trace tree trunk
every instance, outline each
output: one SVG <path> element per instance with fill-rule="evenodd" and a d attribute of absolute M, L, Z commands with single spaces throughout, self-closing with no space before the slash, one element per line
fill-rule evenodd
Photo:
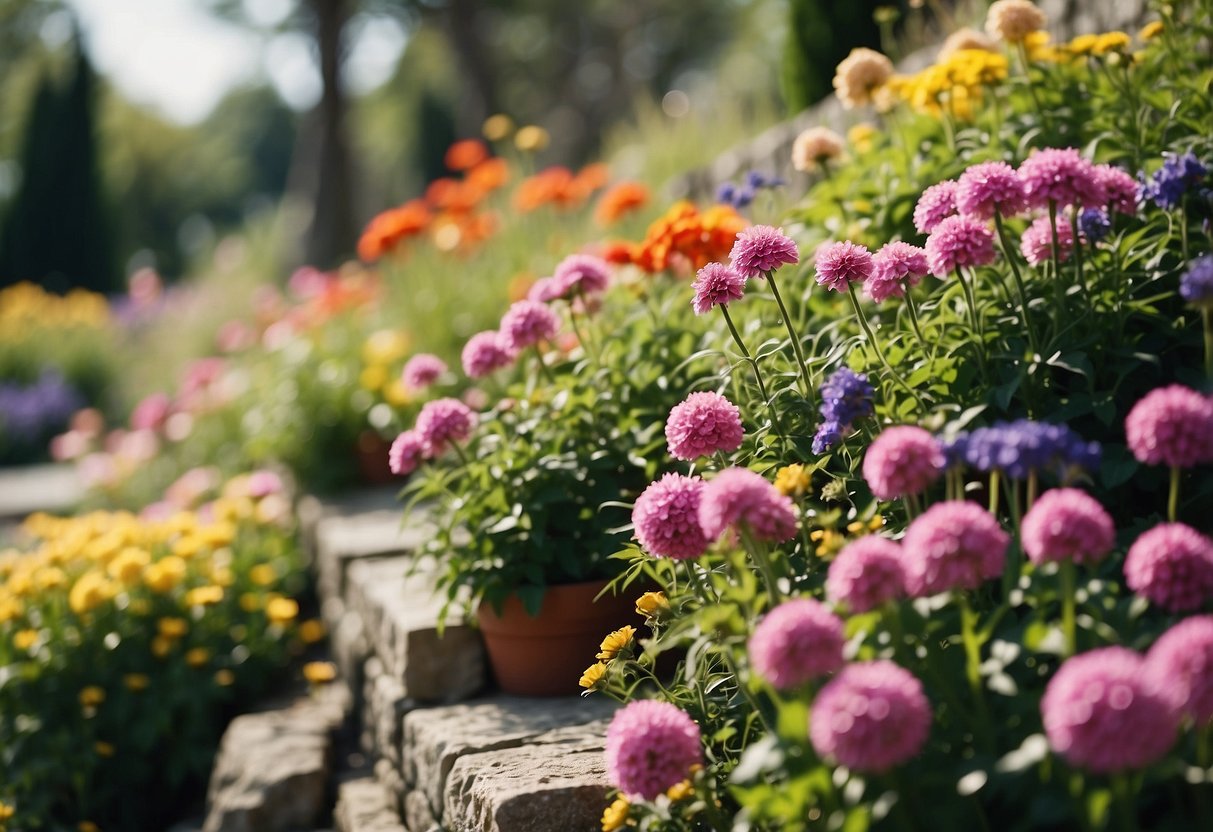
<path fill-rule="evenodd" d="M 497 99 L 495 71 L 489 47 L 482 34 L 482 3 L 478 0 L 450 0 L 445 11 L 445 28 L 462 70 L 465 93 L 458 102 L 457 127 L 460 135 L 474 135 L 478 133 L 485 118 L 499 111 Z"/>

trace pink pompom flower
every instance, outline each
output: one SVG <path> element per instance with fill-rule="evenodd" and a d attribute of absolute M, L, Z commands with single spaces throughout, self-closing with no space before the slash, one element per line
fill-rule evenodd
<path fill-rule="evenodd" d="M 785 235 L 782 230 L 766 225 L 754 225 L 739 232 L 730 254 L 731 263 L 734 270 L 745 278 L 762 277 L 785 264 L 795 264 L 799 262 L 799 252 L 795 242 Z"/>
<path fill-rule="evenodd" d="M 1172 612 L 1187 612 L 1198 608 L 1213 597 L 1213 541 L 1183 523 L 1163 523 L 1141 534 L 1129 549 L 1124 564 L 1126 583 L 1134 592 L 1146 598 L 1152 603 Z"/>
<path fill-rule="evenodd" d="M 952 216 L 944 219 L 935 227 L 926 241 L 925 247 L 931 272 L 942 280 L 956 268 L 988 265 L 994 261 L 993 231 L 982 222 L 968 217 Z"/>
<path fill-rule="evenodd" d="M 925 189 L 916 204 L 913 214 L 914 226 L 920 234 L 929 235 L 944 219 L 957 214 L 956 193 L 958 183 L 953 180 L 946 180 Z"/>
<path fill-rule="evenodd" d="M 865 535 L 846 545 L 830 564 L 825 587 L 827 596 L 832 602 L 844 604 L 851 613 L 864 613 L 905 594 L 905 579 L 902 549 L 896 542 L 877 535 Z"/>
<path fill-rule="evenodd" d="M 902 667 L 887 659 L 848 665 L 822 689 L 812 706 L 809 735 L 812 745 L 820 756 L 832 759 L 854 771 L 879 774 L 911 759 L 920 752 L 928 736 L 932 718 L 930 706 L 919 680 Z"/>
<path fill-rule="evenodd" d="M 1057 206 L 1077 205 L 1087 207 L 1102 207 L 1106 201 L 1106 193 L 1093 163 L 1086 159 L 1074 148 L 1047 148 L 1033 153 L 1020 166 L 1018 174 L 1024 185 L 1029 208 L 1048 209 L 1050 204 Z"/>
<path fill-rule="evenodd" d="M 632 516 L 636 536 L 643 549 L 650 554 L 677 559 L 695 558 L 704 553 L 708 544 L 699 522 L 699 508 L 705 484 L 699 477 L 689 477 L 675 473 L 668 473 L 647 487 L 634 504 Z"/>
<path fill-rule="evenodd" d="M 604 292 L 609 285 L 610 271 L 609 264 L 600 257 L 584 254 L 576 254 L 566 257 L 554 270 L 552 290 L 558 298 L 570 299 L 577 296 L 586 296 Z"/>
<path fill-rule="evenodd" d="M 1057 488 L 1044 492 L 1021 521 L 1021 536 L 1024 550 L 1032 562 L 1038 564 L 1050 561 L 1070 560 L 1082 564 L 1095 564 L 1106 556 L 1114 544 L 1115 532 L 1113 520 L 1099 502 L 1082 490 L 1070 488 Z"/>
<path fill-rule="evenodd" d="M 1140 185 L 1132 175 L 1118 167 L 1107 164 L 1095 165 L 1096 177 L 1105 194 L 1105 203 L 1109 211 L 1131 216 L 1137 215 Z"/>
<path fill-rule="evenodd" d="M 951 501 L 936 504 L 912 521 L 902 542 L 905 560 L 907 590 L 912 597 L 923 597 L 950 590 L 965 590 L 977 588 L 984 581 L 1001 576 L 1010 539 L 993 515 L 973 502 Z"/>
<path fill-rule="evenodd" d="M 791 690 L 817 677 L 837 670 L 843 666 L 844 623 L 820 602 L 805 597 L 784 602 L 767 613 L 755 629 L 748 642 L 748 651 L 754 671 L 778 690 Z"/>
<path fill-rule="evenodd" d="M 700 730 L 690 716 L 673 704 L 651 700 L 638 700 L 630 703 L 615 714 L 607 731 L 605 746 L 607 777 L 613 785 L 630 797 L 651 800 L 689 777 L 691 768 L 702 761 Z"/>
<path fill-rule="evenodd" d="M 709 456 L 717 452 L 731 453 L 741 446 L 744 433 L 739 409 L 717 392 L 697 392 L 691 394 L 671 410 L 665 426 L 665 433 L 670 454 L 680 460 L 690 461 L 703 456 Z"/>
<path fill-rule="evenodd" d="M 1159 689 L 1170 701 L 1174 707 L 1193 719 L 1198 728 L 1213 722 L 1213 616 L 1205 615 L 1188 618 L 1171 627 L 1156 641 L 1147 654 L 1147 677 L 1156 680 Z"/>
<path fill-rule="evenodd" d="M 560 294 L 559 287 L 554 278 L 549 276 L 540 278 L 533 283 L 527 293 L 526 299 L 543 303 L 547 303 L 560 298 Z"/>
<path fill-rule="evenodd" d="M 478 378 L 486 376 L 502 368 L 509 366 L 515 361 L 517 356 L 509 347 L 503 335 L 496 330 L 489 330 L 471 336 L 462 350 L 461 361 L 465 373 L 471 378 Z"/>
<path fill-rule="evenodd" d="M 415 430 L 409 430 L 399 434 L 390 446 L 389 453 L 389 467 L 392 473 L 399 476 L 405 475 L 414 471 L 426 456 L 424 443 L 419 433 Z"/>
<path fill-rule="evenodd" d="M 929 271 L 927 255 L 925 249 L 900 241 L 894 241 L 886 244 L 872 256 L 872 272 L 865 284 L 865 291 L 869 298 L 878 303 L 892 297 L 904 297 L 905 288 L 916 286 Z"/>
<path fill-rule="evenodd" d="M 746 279 L 729 266 L 721 263 L 709 263 L 698 271 L 696 279 L 691 286 L 694 292 L 692 305 L 696 315 L 707 314 L 714 306 L 726 306 L 729 302 L 743 298 Z"/>
<path fill-rule="evenodd" d="M 1144 657 L 1126 648 L 1114 646 L 1098 649 L 1072 657 L 1063 663 L 1048 684 L 1040 706 L 1044 727 L 1051 748 L 1073 766 L 1101 774 L 1142 768 L 1162 759 L 1174 744 L 1178 727 L 1178 712 L 1147 676 Z"/>
<path fill-rule="evenodd" d="M 795 507 L 791 500 L 760 475 L 746 469 L 733 467 L 721 472 L 707 484 L 702 495 L 699 512 L 701 528 L 709 540 L 715 540 L 728 528 L 742 526 L 757 540 L 771 542 L 784 542 L 797 534 L 797 517 Z"/>
<path fill-rule="evenodd" d="M 553 338 L 559 329 L 559 318 L 548 306 L 541 302 L 529 300 L 521 300 L 512 304 L 502 318 L 499 330 L 503 338 L 507 349 L 515 354 L 528 347 Z"/>
<path fill-rule="evenodd" d="M 1027 199 L 1024 185 L 1012 167 L 1004 162 L 995 161 L 972 165 L 959 178 L 956 190 L 956 206 L 961 215 L 986 220 L 997 214 L 1004 218 L 1017 216 L 1027 209 Z"/>
<path fill-rule="evenodd" d="M 863 283 L 871 275 L 873 268 L 873 257 L 867 248 L 849 241 L 824 243 L 816 250 L 816 282 L 831 291 L 846 292 L 849 283 L 856 282 Z"/>
<path fill-rule="evenodd" d="M 880 499 L 887 500 L 920 493 L 928 488 L 942 474 L 946 461 L 940 443 L 928 432 L 915 426 L 898 426 L 885 429 L 868 448 L 863 463 L 863 475 L 873 494 Z"/>
<path fill-rule="evenodd" d="M 1181 385 L 1170 385 L 1152 391 L 1137 402 L 1126 418 L 1125 427 L 1129 447 L 1137 459 L 1145 464 L 1187 467 L 1213 462 L 1213 399 Z"/>
<path fill-rule="evenodd" d="M 465 403 L 453 398 L 444 398 L 425 403 L 417 418 L 414 428 L 420 439 L 425 456 L 430 459 L 439 456 L 450 443 L 464 441 L 471 435 L 476 423 L 476 415 Z"/>
<path fill-rule="evenodd" d="M 161 393 L 153 393 L 140 401 L 133 410 L 130 419 L 130 425 L 133 430 L 156 430 L 163 426 L 171 413 L 172 407 L 172 402 L 168 395 Z"/>
<path fill-rule="evenodd" d="M 1028 263 L 1035 266 L 1052 260 L 1053 224 L 1048 216 L 1040 216 L 1035 219 L 1023 233 L 1021 237 L 1021 252 Z M 1062 219 L 1057 220 L 1057 237 L 1059 262 L 1067 262 L 1074 247 L 1074 239 L 1071 225 Z"/>
<path fill-rule="evenodd" d="M 420 353 L 410 358 L 403 368 L 402 379 L 406 386 L 414 390 L 422 390 L 428 387 L 438 380 L 447 370 L 447 365 L 441 359 L 434 355 L 426 353 Z"/>

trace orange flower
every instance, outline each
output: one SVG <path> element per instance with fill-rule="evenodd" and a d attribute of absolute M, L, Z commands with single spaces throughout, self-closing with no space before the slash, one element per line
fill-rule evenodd
<path fill-rule="evenodd" d="M 573 174 L 566 168 L 554 165 L 523 180 L 515 191 L 513 200 L 515 209 L 524 212 L 529 212 L 551 203 L 566 205 L 577 200 L 573 184 Z"/>
<path fill-rule="evenodd" d="M 625 265 L 634 263 L 639 253 L 639 247 L 627 241 L 618 240 L 606 242 L 600 254 L 607 262 L 620 265 Z"/>
<path fill-rule="evenodd" d="M 502 157 L 493 157 L 486 159 L 467 171 L 465 175 L 465 180 L 485 193 L 491 192 L 505 185 L 510 180 L 510 170 L 507 162 Z"/>
<path fill-rule="evenodd" d="M 710 262 L 726 259 L 738 233 L 748 224 L 731 206 L 716 205 L 701 214 L 693 203 L 684 200 L 674 204 L 664 215 L 651 224 L 646 235 L 634 255 L 633 262 L 650 273 L 676 268 L 698 269 Z"/>
<path fill-rule="evenodd" d="M 465 139 L 456 142 L 449 147 L 445 154 L 444 161 L 447 167 L 452 170 L 459 171 L 469 170 L 479 164 L 487 158 L 488 151 L 484 143 L 477 139 Z"/>
<path fill-rule="evenodd" d="M 573 187 L 581 198 L 586 198 L 595 191 L 605 187 L 609 180 L 609 167 L 602 163 L 592 163 L 582 168 L 577 174 L 574 180 Z"/>
<path fill-rule="evenodd" d="M 358 252 L 361 259 L 367 262 L 372 262 L 393 251 L 405 238 L 419 234 L 427 227 L 432 218 L 430 211 L 423 200 L 412 200 L 382 213 L 371 219 L 358 242 Z"/>
<path fill-rule="evenodd" d="M 641 183 L 626 181 L 618 183 L 610 188 L 600 197 L 595 212 L 595 218 L 598 223 L 604 226 L 608 226 L 618 221 L 621 217 L 646 205 L 650 197 L 648 189 Z"/>

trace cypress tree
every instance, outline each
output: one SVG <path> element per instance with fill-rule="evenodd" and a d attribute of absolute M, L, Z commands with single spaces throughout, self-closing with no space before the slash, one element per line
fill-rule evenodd
<path fill-rule="evenodd" d="M 786 107 L 791 114 L 798 113 L 821 100 L 831 92 L 833 74 L 838 63 L 848 55 L 852 47 L 863 46 L 880 49 L 880 30 L 873 17 L 877 6 L 894 5 L 888 0 L 850 0 L 840 3 L 817 0 L 788 0 L 788 22 L 781 69 L 781 85 Z"/>

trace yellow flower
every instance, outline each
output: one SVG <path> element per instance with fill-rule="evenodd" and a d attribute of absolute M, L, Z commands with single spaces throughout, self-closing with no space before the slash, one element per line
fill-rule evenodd
<path fill-rule="evenodd" d="M 298 603 L 292 599 L 281 597 L 277 597 L 268 601 L 266 605 L 266 613 L 267 617 L 271 622 L 278 623 L 286 623 L 292 621 L 298 614 Z"/>
<path fill-rule="evenodd" d="M 550 136 L 544 128 L 536 125 L 528 125 L 519 129 L 515 136 L 515 145 L 522 152 L 536 152 L 542 150 L 549 144 Z"/>
<path fill-rule="evenodd" d="M 775 489 L 787 496 L 799 498 L 811 492 L 811 480 L 810 473 L 806 470 L 804 465 L 798 463 L 785 466 L 778 471 L 774 482 Z"/>
<path fill-rule="evenodd" d="M 579 680 L 579 686 L 589 690 L 593 690 L 602 682 L 607 670 L 607 665 L 602 662 L 597 662 L 585 670 Z"/>
<path fill-rule="evenodd" d="M 98 756 L 108 758 L 114 756 L 115 752 L 115 747 L 110 743 L 102 741 L 98 741 L 94 743 L 94 749 Z"/>
<path fill-rule="evenodd" d="M 385 401 L 394 407 L 402 408 L 408 406 L 412 400 L 407 388 L 401 379 L 394 379 L 382 389 Z"/>
<path fill-rule="evenodd" d="M 202 548 L 202 542 L 199 537 L 192 533 L 180 537 L 172 544 L 172 551 L 175 556 L 187 561 L 192 559 L 198 555 Z"/>
<path fill-rule="evenodd" d="M 15 814 L 15 807 L 0 801 L 0 821 L 5 821 L 11 819 Z"/>
<path fill-rule="evenodd" d="M 846 539 L 844 535 L 832 529 L 821 529 L 813 531 L 810 535 L 811 540 L 817 543 L 816 554 L 823 558 L 830 558 L 837 554 L 846 543 Z"/>
<path fill-rule="evenodd" d="M 499 141 L 508 137 L 513 130 L 514 126 L 512 119 L 507 115 L 499 113 L 488 117 L 482 125 L 482 133 L 487 140 L 492 141 Z"/>
<path fill-rule="evenodd" d="M 147 675 L 139 673 L 132 673 L 123 675 L 123 682 L 125 687 L 132 692 L 139 692 L 148 688 L 150 684 L 150 680 Z"/>
<path fill-rule="evenodd" d="M 37 630 L 33 629 L 23 629 L 14 633 L 12 641 L 17 650 L 26 651 L 33 647 L 38 640 L 39 634 Z"/>
<path fill-rule="evenodd" d="M 101 704 L 106 699 L 106 693 L 104 689 L 94 685 L 83 688 L 79 693 L 78 698 L 81 705 L 85 707 L 94 707 Z"/>
<path fill-rule="evenodd" d="M 364 368 L 361 372 L 359 378 L 359 383 L 362 388 L 371 391 L 380 391 L 389 380 L 389 375 L 387 369 L 380 365 L 372 365 Z"/>
<path fill-rule="evenodd" d="M 217 548 L 230 545 L 236 537 L 237 529 L 235 525 L 229 522 L 218 522 L 201 527 L 196 533 L 204 544 Z"/>
<path fill-rule="evenodd" d="M 626 797 L 620 795 L 604 810 L 601 820 L 602 832 L 614 832 L 624 827 L 628 818 L 630 805 Z"/>
<path fill-rule="evenodd" d="M 213 585 L 207 585 L 201 587 L 193 588 L 186 593 L 184 599 L 186 606 L 205 606 L 217 604 L 222 601 L 224 591 L 221 586 Z"/>
<path fill-rule="evenodd" d="M 165 658 L 171 651 L 175 640 L 159 635 L 152 639 L 150 649 L 152 653 L 156 658 L 161 659 Z"/>
<path fill-rule="evenodd" d="M 98 571 L 85 572 L 75 583 L 69 593 L 69 605 L 73 612 L 79 615 L 89 612 L 112 598 L 116 593 L 115 588 L 107 578 Z"/>
<path fill-rule="evenodd" d="M 77 826 L 77 832 L 101 832 L 100 827 L 96 824 L 90 821 L 80 821 Z"/>
<path fill-rule="evenodd" d="M 261 608 L 261 597 L 254 593 L 243 593 L 239 599 L 239 604 L 242 610 L 246 612 L 253 612 Z"/>
<path fill-rule="evenodd" d="M 645 593 L 636 600 L 635 611 L 649 620 L 661 620 L 670 610 L 670 605 L 663 591 L 650 591 Z"/>
<path fill-rule="evenodd" d="M 868 521 L 857 520 L 849 524 L 846 529 L 848 534 L 857 536 L 861 536 L 870 532 L 874 532 L 882 528 L 884 524 L 884 520 L 882 515 L 876 514 Z"/>
<path fill-rule="evenodd" d="M 665 792 L 670 801 L 675 802 L 682 800 L 693 795 L 694 791 L 691 781 L 688 779 L 680 782 L 671 787 Z"/>
<path fill-rule="evenodd" d="M 228 566 L 214 566 L 210 572 L 210 577 L 213 582 L 221 588 L 231 586 L 235 581 L 235 574 Z"/>
<path fill-rule="evenodd" d="M 137 583 L 143 575 L 144 569 L 151 563 L 151 556 L 147 551 L 134 547 L 126 547 L 120 551 L 114 559 L 107 565 L 107 571 L 111 577 L 128 586 Z"/>
<path fill-rule="evenodd" d="M 222 668 L 214 673 L 214 680 L 216 684 L 222 687 L 226 687 L 232 685 L 235 680 L 234 674 L 230 669 Z"/>
<path fill-rule="evenodd" d="M 162 594 L 170 591 L 178 585 L 185 576 L 187 569 L 185 561 L 176 555 L 169 555 L 149 565 L 144 572 L 144 584 L 154 592 Z"/>
<path fill-rule="evenodd" d="M 1138 33 L 1138 38 L 1143 41 L 1150 41 L 1163 32 L 1164 26 L 1162 22 L 1157 20 L 1147 23 Z"/>
<path fill-rule="evenodd" d="M 322 662 L 318 661 L 305 663 L 302 670 L 304 676 L 307 681 L 313 684 L 322 684 L 330 682 L 335 679 L 337 674 L 335 665 L 330 662 Z"/>
<path fill-rule="evenodd" d="M 275 569 L 269 564 L 258 564 L 250 569 L 249 576 L 251 581 L 255 584 L 261 586 L 267 586 L 273 584 L 277 579 L 277 574 Z"/>
<path fill-rule="evenodd" d="M 35 575 L 35 581 L 38 588 L 44 591 L 66 587 L 68 582 L 67 577 L 63 570 L 57 567 L 49 566 L 38 571 Z"/>
<path fill-rule="evenodd" d="M 6 594 L 0 592 L 0 623 L 4 623 L 12 620 L 19 616 L 23 613 L 24 607 L 21 601 Z"/>
<path fill-rule="evenodd" d="M 301 623 L 299 627 L 299 635 L 302 641 L 307 644 L 313 644 L 322 640 L 326 634 L 326 629 L 324 624 L 320 621 L 316 619 L 310 619 Z"/>
<path fill-rule="evenodd" d="M 634 627 L 627 625 L 607 635 L 600 644 L 600 651 L 595 658 L 606 661 L 614 659 L 620 651 L 629 646 L 633 639 L 636 631 Z"/>
<path fill-rule="evenodd" d="M 187 651 L 184 658 L 186 662 L 190 667 L 199 668 L 205 665 L 210 659 L 210 652 L 207 648 L 201 647 L 196 647 Z"/>
<path fill-rule="evenodd" d="M 188 632 L 189 626 L 188 621 L 182 618 L 176 617 L 162 617 L 157 622 L 157 628 L 159 635 L 171 639 L 179 638 L 183 636 Z"/>
<path fill-rule="evenodd" d="M 1110 52 L 1125 52 L 1131 43 L 1131 38 L 1127 33 L 1119 31 L 1113 31 L 1099 35 L 1092 53 L 1098 55 L 1103 55 Z"/>
<path fill-rule="evenodd" d="M 372 333 L 363 344 L 362 353 L 363 363 L 367 365 L 389 365 L 402 359 L 409 349 L 409 338 L 403 331 L 383 329 Z"/>
<path fill-rule="evenodd" d="M 1098 41 L 1098 35 L 1089 33 L 1077 35 L 1066 45 L 1066 49 L 1070 52 L 1076 55 L 1081 55 L 1092 54 L 1095 47 Z"/>

